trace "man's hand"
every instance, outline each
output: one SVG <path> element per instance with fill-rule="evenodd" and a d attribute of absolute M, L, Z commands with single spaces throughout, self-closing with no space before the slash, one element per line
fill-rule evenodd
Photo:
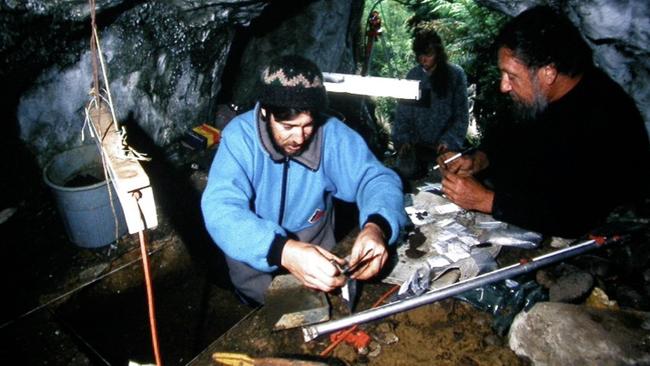
<path fill-rule="evenodd" d="M 448 199 L 464 209 L 478 211 L 491 214 L 494 197 L 494 192 L 487 189 L 473 177 L 467 176 L 463 176 L 446 171 L 444 174 L 442 182 L 442 192 Z"/>
<path fill-rule="evenodd" d="M 339 258 L 321 247 L 312 244 L 289 239 L 283 249 L 282 254 L 281 265 L 291 273 L 307 287 L 327 292 L 331 291 L 344 285 L 346 280 L 331 262 L 332 259 L 341 265 L 345 264 L 345 260 Z"/>
<path fill-rule="evenodd" d="M 362 262 L 354 271 L 351 277 L 355 279 L 363 280 L 368 279 L 376 275 L 381 269 L 385 263 L 388 257 L 388 253 L 386 249 L 386 240 L 383 232 L 380 227 L 376 224 L 370 222 L 365 224 L 354 243 L 351 253 L 349 263 L 350 267 L 356 267 L 358 262 Z"/>

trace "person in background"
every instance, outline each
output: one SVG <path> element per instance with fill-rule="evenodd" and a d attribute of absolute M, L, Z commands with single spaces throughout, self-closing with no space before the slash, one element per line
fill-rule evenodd
<path fill-rule="evenodd" d="M 464 208 L 492 214 L 494 218 L 548 235 L 572 238 L 585 234 L 604 223 L 609 213 L 618 206 L 647 196 L 648 176 L 650 158 L 648 136 L 642 118 L 633 101 L 618 85 L 593 65 L 591 50 L 578 31 L 567 18 L 546 7 L 534 7 L 512 19 L 502 28 L 495 42 L 501 74 L 500 90 L 513 100 L 516 112 L 513 121 L 498 123 L 487 131 L 481 147 L 473 155 L 465 156 L 446 165 L 441 163 L 454 152 L 449 152 L 439 157 L 443 172 L 442 191 L 452 201 Z"/>
<path fill-rule="evenodd" d="M 333 198 L 356 203 L 359 208 L 360 231 L 353 245 L 349 260 L 350 266 L 361 263 L 352 278 L 368 279 L 379 273 L 388 258 L 387 246 L 394 243 L 406 222 L 400 178 L 376 159 L 361 136 L 338 119 L 325 114 L 328 102 L 321 72 L 314 63 L 300 56 L 290 55 L 271 61 L 261 74 L 261 92 L 255 108 L 236 117 L 223 129 L 221 142 L 209 172 L 208 183 L 202 197 L 201 207 L 208 232 L 225 254 L 231 280 L 241 298 L 251 304 L 264 304 L 266 291 L 275 275 L 288 271 L 307 287 L 322 291 L 331 291 L 345 284 L 345 278 L 337 268 L 346 262 L 329 251 L 335 246 Z"/>
<path fill-rule="evenodd" d="M 407 179 L 414 179 L 426 174 L 429 163 L 434 162 L 438 154 L 450 150 L 458 150 L 463 146 L 468 126 L 468 100 L 466 75 L 460 66 L 448 62 L 443 42 L 437 33 L 431 29 L 420 29 L 415 35 L 412 47 L 418 64 L 408 72 L 405 79 L 420 80 L 421 98 L 416 102 L 400 102 L 397 107 L 395 118 L 392 128 L 392 140 L 400 162 L 397 168 Z M 410 158 L 415 160 L 413 169 L 406 168 Z"/>

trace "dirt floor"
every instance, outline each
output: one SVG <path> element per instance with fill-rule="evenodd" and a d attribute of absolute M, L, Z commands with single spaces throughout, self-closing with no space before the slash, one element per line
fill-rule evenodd
<path fill-rule="evenodd" d="M 529 363 L 514 354 L 504 343 L 504 338 L 497 335 L 491 328 L 491 316 L 468 304 L 454 299 L 449 299 L 360 326 L 355 332 L 360 330 L 370 336 L 372 340 L 368 347 L 360 348 L 345 342 L 341 343 L 328 355 L 320 355 L 332 342 L 326 334 L 306 344 L 299 329 L 285 330 L 272 332 L 267 317 L 268 313 L 262 308 L 233 328 L 209 347 L 191 365 L 208 365 L 214 352 L 228 352 L 243 353 L 255 358 L 276 357 L 294 360 L 310 360 L 336 365 L 433 365 L 525 365 Z M 391 287 L 384 285 L 376 285 L 364 295 L 368 298 L 380 296 Z M 333 300 L 333 307 L 340 306 Z M 250 338 L 251 332 L 257 335 Z"/>

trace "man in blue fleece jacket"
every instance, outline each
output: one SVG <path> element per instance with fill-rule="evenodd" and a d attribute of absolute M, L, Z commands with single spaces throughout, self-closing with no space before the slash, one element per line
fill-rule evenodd
<path fill-rule="evenodd" d="M 344 285 L 345 279 L 333 263 L 343 264 L 344 260 L 329 252 L 335 246 L 333 197 L 358 204 L 360 232 L 353 246 L 349 260 L 351 266 L 362 258 L 371 258 L 355 272 L 354 277 L 362 280 L 371 278 L 379 272 L 388 258 L 387 245 L 395 243 L 401 228 L 406 223 L 401 182 L 397 175 L 378 161 L 358 134 L 339 120 L 324 114 L 328 102 L 321 72 L 311 61 L 295 55 L 278 58 L 262 71 L 259 102 L 254 109 L 236 117 L 224 128 L 219 148 L 211 167 L 207 186 L 202 197 L 202 209 L 207 229 L 214 241 L 225 253 L 231 279 L 240 296 L 248 302 L 264 303 L 265 293 L 274 275 L 287 270 L 307 287 L 328 292 Z"/>

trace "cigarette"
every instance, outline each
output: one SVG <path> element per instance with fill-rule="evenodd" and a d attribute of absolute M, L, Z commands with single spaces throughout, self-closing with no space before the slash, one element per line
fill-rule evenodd
<path fill-rule="evenodd" d="M 444 164 L 446 164 L 452 161 L 457 159 L 463 155 L 463 152 L 460 152 L 443 161 Z M 440 165 L 439 163 L 432 168 L 432 170 L 436 170 L 439 169 Z"/>

